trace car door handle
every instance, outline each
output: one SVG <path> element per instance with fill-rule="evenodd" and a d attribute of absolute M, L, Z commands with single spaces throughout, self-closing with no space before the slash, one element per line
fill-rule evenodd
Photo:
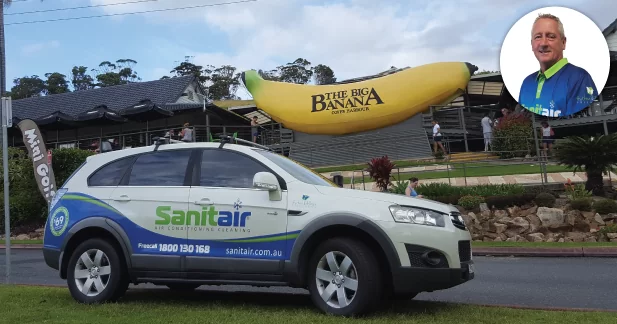
<path fill-rule="evenodd" d="M 213 203 L 210 199 L 204 198 L 200 200 L 194 202 L 194 204 L 199 205 L 213 205 Z"/>
<path fill-rule="evenodd" d="M 130 201 L 131 199 L 126 195 L 122 195 L 120 196 L 115 198 L 112 200 L 119 201 Z"/>
<path fill-rule="evenodd" d="M 278 215 L 278 212 L 274 211 L 276 212 L 269 212 L 266 214 L 271 215 Z"/>

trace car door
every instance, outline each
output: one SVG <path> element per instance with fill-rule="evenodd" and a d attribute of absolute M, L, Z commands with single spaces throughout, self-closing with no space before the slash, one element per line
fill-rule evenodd
<path fill-rule="evenodd" d="M 137 157 L 120 184 L 112 193 L 110 199 L 110 205 L 116 209 L 124 216 L 122 225 L 127 233 L 131 243 L 132 253 L 132 266 L 136 269 L 166 271 L 181 271 L 181 254 L 185 250 L 187 237 L 186 214 L 190 189 L 191 168 L 189 167 L 193 150 L 187 149 L 161 149 L 142 154 Z"/>
<path fill-rule="evenodd" d="M 201 215 L 199 225 L 190 226 L 188 234 L 189 244 L 195 246 L 193 256 L 188 256 L 186 262 L 186 271 L 203 272 L 263 273 L 275 273 L 280 270 L 280 260 L 284 260 L 286 248 L 287 208 L 287 191 L 283 190 L 282 199 L 277 201 L 270 200 L 268 191 L 252 189 L 253 177 L 258 172 L 273 172 L 257 160 L 243 153 L 233 150 L 212 148 L 214 149 L 203 149 L 193 185 L 190 190 L 189 203 L 190 209 Z"/>

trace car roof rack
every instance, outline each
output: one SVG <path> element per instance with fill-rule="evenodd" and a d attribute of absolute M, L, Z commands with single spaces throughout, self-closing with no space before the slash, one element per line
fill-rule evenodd
<path fill-rule="evenodd" d="M 173 143 L 185 143 L 185 142 L 177 140 L 172 139 L 168 137 L 161 137 L 157 136 L 152 138 L 153 141 L 155 146 L 153 151 L 157 151 L 160 145 L 164 144 Z"/>
<path fill-rule="evenodd" d="M 220 143 L 219 148 L 223 148 L 223 146 L 227 143 L 232 143 L 232 142 L 248 144 L 250 146 L 251 146 L 263 149 L 269 151 L 273 151 L 273 149 L 269 147 L 265 146 L 246 140 L 234 137 L 228 135 L 224 135 L 220 137 Z"/>

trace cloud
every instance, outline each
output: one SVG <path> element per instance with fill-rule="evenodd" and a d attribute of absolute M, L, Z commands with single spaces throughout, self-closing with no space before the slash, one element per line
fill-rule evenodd
<path fill-rule="evenodd" d="M 325 1 L 321 0 L 262 0 L 253 2 L 144 15 L 149 22 L 166 23 L 194 21 L 195 28 L 222 33 L 227 39 L 221 51 L 207 42 L 196 42 L 193 48 L 186 49 L 186 53 L 193 56 L 195 64 L 219 66 L 225 64 L 236 66 L 240 71 L 248 69 L 271 69 L 301 57 L 310 61 L 313 65 L 324 64 L 331 66 L 339 80 L 371 74 L 386 70 L 391 66 L 404 67 L 442 61 L 465 61 L 476 65 L 482 70 L 498 70 L 501 43 L 509 29 L 519 17 L 539 7 L 555 6 L 554 1 L 542 0 L 442 0 L 438 1 L 352 0 Z M 614 20 L 614 11 L 609 10 L 614 0 L 600 0 L 589 2 L 581 0 L 565 0 L 560 4 L 579 10 L 589 16 L 602 28 Z M 235 0 L 185 0 L 181 4 L 171 0 L 161 0 L 125 6 L 109 6 L 101 9 L 108 13 L 123 12 L 230 2 Z M 118 0 L 90 0 L 92 4 L 117 3 Z M 211 49 L 202 48 L 206 43 Z"/>
<path fill-rule="evenodd" d="M 36 54 L 43 51 L 58 48 L 60 45 L 59 41 L 55 40 L 51 40 L 51 41 L 42 42 L 30 44 L 26 45 L 21 48 L 22 53 L 26 55 L 29 55 Z"/>

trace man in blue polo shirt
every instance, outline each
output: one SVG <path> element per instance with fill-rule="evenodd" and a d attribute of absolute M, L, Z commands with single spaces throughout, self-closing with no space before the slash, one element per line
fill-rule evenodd
<path fill-rule="evenodd" d="M 519 103 L 525 108 L 533 112 L 544 116 L 555 117 L 566 116 L 576 113 L 589 106 L 598 95 L 596 87 L 590 74 L 585 70 L 568 62 L 567 58 L 562 57 L 566 46 L 566 39 L 563 25 L 559 18 L 550 14 L 542 14 L 536 19 L 532 28 L 532 38 L 531 43 L 533 52 L 540 65 L 540 70 L 531 74 L 524 79 L 519 94 Z"/>

